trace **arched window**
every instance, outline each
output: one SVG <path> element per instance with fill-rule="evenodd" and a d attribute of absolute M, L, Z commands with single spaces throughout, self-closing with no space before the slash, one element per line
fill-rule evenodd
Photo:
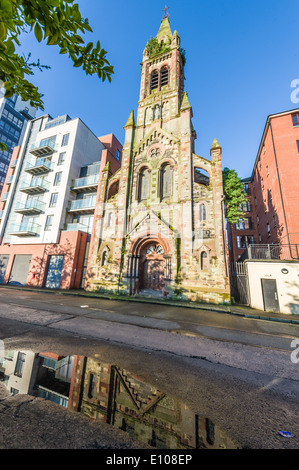
<path fill-rule="evenodd" d="M 153 90 L 158 88 L 159 82 L 159 75 L 157 70 L 154 70 L 151 75 L 150 84 L 150 91 L 154 91 Z"/>
<path fill-rule="evenodd" d="M 150 185 L 150 170 L 147 168 L 142 168 L 140 171 L 139 175 L 138 190 L 138 201 L 145 200 L 149 197 Z"/>
<path fill-rule="evenodd" d="M 206 252 L 204 250 L 201 254 L 200 260 L 201 270 L 207 270 L 208 268 L 208 256 Z"/>
<path fill-rule="evenodd" d="M 200 204 L 199 208 L 200 222 L 202 222 L 206 221 L 206 209 L 205 204 Z"/>
<path fill-rule="evenodd" d="M 210 180 L 208 172 L 200 168 L 195 168 L 194 171 L 194 178 L 195 182 L 202 185 L 209 186 L 210 182 Z"/>
<path fill-rule="evenodd" d="M 168 163 L 161 168 L 161 183 L 160 189 L 161 187 L 160 193 L 161 199 L 169 197 L 172 195 L 172 168 Z"/>
<path fill-rule="evenodd" d="M 113 183 L 110 187 L 108 191 L 108 199 L 109 199 L 113 196 L 118 193 L 119 187 L 119 181 L 117 181 Z"/>
<path fill-rule="evenodd" d="M 101 266 L 105 266 L 107 264 L 107 260 L 108 256 L 107 250 L 104 250 L 102 254 L 101 265 Z"/>
<path fill-rule="evenodd" d="M 160 79 L 161 87 L 162 87 L 168 84 L 169 80 L 169 70 L 167 66 L 163 66 L 160 73 Z"/>

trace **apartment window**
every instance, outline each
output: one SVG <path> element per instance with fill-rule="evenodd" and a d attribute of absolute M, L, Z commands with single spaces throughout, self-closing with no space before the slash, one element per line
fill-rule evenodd
<path fill-rule="evenodd" d="M 261 244 L 262 239 L 261 234 L 259 234 L 259 241 Z"/>
<path fill-rule="evenodd" d="M 69 139 L 69 134 L 65 134 L 63 137 L 62 142 L 62 146 L 64 146 L 68 145 Z"/>
<path fill-rule="evenodd" d="M 257 214 L 257 224 L 259 224 L 259 220 L 260 222 L 259 217 L 259 216 Z"/>
<path fill-rule="evenodd" d="M 297 114 L 293 114 L 292 117 L 293 126 L 299 126 L 299 113 L 295 113 Z"/>
<path fill-rule="evenodd" d="M 16 389 L 11 387 L 10 390 L 10 391 L 12 395 L 13 396 L 17 395 L 19 392 L 20 391 Z"/>
<path fill-rule="evenodd" d="M 271 224 L 267 223 L 267 227 L 268 237 L 270 236 L 270 225 Z"/>
<path fill-rule="evenodd" d="M 61 152 L 63 153 L 60 153 L 58 161 L 58 165 L 62 165 L 65 161 L 66 152 Z"/>
<path fill-rule="evenodd" d="M 58 172 L 55 174 L 54 185 L 55 186 L 56 186 L 60 185 L 62 177 L 62 172 Z"/>
<path fill-rule="evenodd" d="M 245 230 L 252 229 L 252 221 L 251 217 L 249 217 L 242 220 L 240 220 L 236 225 L 236 229 L 239 230 Z"/>
<path fill-rule="evenodd" d="M 295 143 L 297 143 L 297 151 L 299 155 L 299 140 Z"/>
<path fill-rule="evenodd" d="M 49 207 L 56 207 L 58 198 L 58 193 L 52 193 L 51 195 Z"/>
<path fill-rule="evenodd" d="M 237 247 L 240 249 L 246 248 L 246 237 L 244 236 L 237 236 Z"/>
<path fill-rule="evenodd" d="M 117 149 L 116 154 L 117 161 L 118 160 L 120 160 L 120 150 Z"/>
<path fill-rule="evenodd" d="M 248 200 L 247 202 L 243 202 L 240 206 L 240 209 L 244 212 L 250 212 L 251 208 L 250 206 L 250 202 Z"/>
<path fill-rule="evenodd" d="M 23 372 L 24 368 L 26 354 L 19 352 L 18 355 L 16 364 L 14 374 L 15 375 L 19 377 L 22 377 Z"/>
<path fill-rule="evenodd" d="M 245 183 L 244 185 L 244 189 L 245 193 L 249 195 L 250 193 L 250 188 L 248 183 Z"/>
<path fill-rule="evenodd" d="M 51 230 L 52 227 L 53 217 L 52 215 L 48 216 L 47 217 L 45 227 L 45 229 L 43 230 L 47 231 Z"/>

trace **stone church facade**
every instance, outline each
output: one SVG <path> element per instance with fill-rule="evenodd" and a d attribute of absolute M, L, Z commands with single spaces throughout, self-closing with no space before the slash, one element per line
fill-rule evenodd
<path fill-rule="evenodd" d="M 181 48 L 179 34 L 175 31 L 172 35 L 168 17 L 163 17 L 157 36 L 149 41 L 144 51 L 141 72 L 140 96 L 136 120 L 132 110 L 126 125 L 121 168 L 113 173 L 109 165 L 104 168 L 98 193 L 98 200 L 91 244 L 86 289 L 90 291 L 101 291 L 132 295 L 148 296 L 216 303 L 228 303 L 230 299 L 227 267 L 226 263 L 221 154 L 221 148 L 215 138 L 211 150 L 211 160 L 194 154 L 195 131 L 192 124 L 192 111 L 187 94 L 184 90 L 184 52 Z"/>

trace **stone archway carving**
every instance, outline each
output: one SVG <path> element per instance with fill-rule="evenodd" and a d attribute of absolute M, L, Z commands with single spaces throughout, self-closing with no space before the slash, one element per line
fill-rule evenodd
<path fill-rule="evenodd" d="M 165 282 L 169 280 L 171 276 L 171 252 L 169 243 L 165 238 L 155 234 L 145 234 L 141 236 L 132 243 L 128 260 L 127 271 L 127 275 L 130 285 L 130 294 L 135 294 L 140 292 L 141 290 L 150 291 L 162 292 L 165 286 Z"/>

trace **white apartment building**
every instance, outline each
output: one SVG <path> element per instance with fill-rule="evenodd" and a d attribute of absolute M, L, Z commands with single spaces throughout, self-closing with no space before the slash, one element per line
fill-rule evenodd
<path fill-rule="evenodd" d="M 20 149 L 15 149 L 1 196 L 0 207 L 2 211 L 0 229 L 0 283 L 42 286 L 53 288 L 65 288 L 80 287 L 87 263 L 88 244 L 93 225 L 93 216 L 101 168 L 106 162 L 107 158 L 114 159 L 118 165 L 116 148 L 120 153 L 121 146 L 112 134 L 103 137 L 105 144 L 78 118 L 72 120 L 67 114 L 53 119 L 48 114 L 29 121 Z"/>

